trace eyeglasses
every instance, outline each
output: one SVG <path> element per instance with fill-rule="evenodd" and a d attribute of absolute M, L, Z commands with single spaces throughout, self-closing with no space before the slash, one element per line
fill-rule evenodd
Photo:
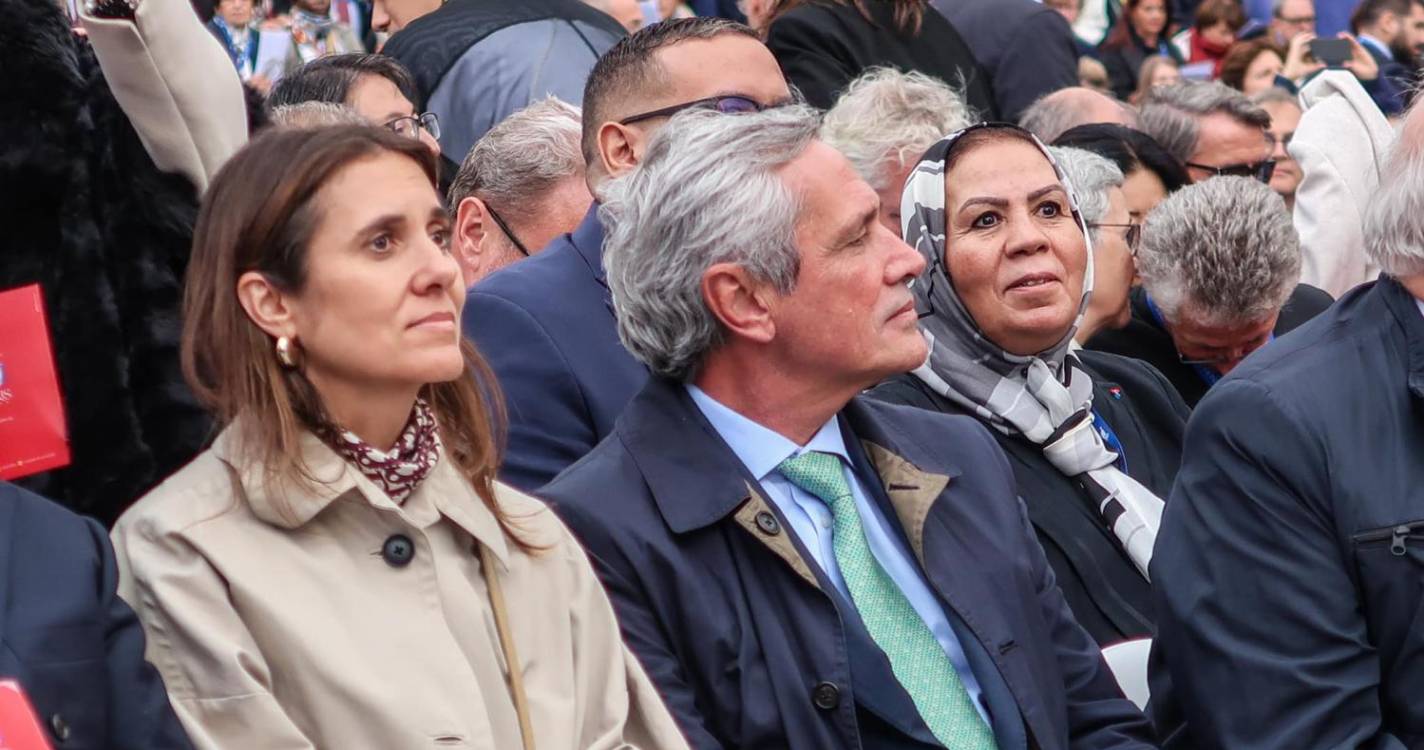
<path fill-rule="evenodd" d="M 1314 27 L 1316 23 L 1316 16 L 1310 16 L 1288 17 L 1280 16 L 1275 17 L 1283 23 L 1294 26 L 1307 26 Z"/>
<path fill-rule="evenodd" d="M 1277 162 L 1273 159 L 1267 159 L 1262 161 L 1253 163 L 1243 163 L 1221 166 L 1215 166 L 1186 161 L 1186 166 L 1211 172 L 1216 176 L 1229 176 L 1252 177 L 1264 183 L 1270 183 Z"/>
<path fill-rule="evenodd" d="M 740 95 L 726 95 L 706 98 L 670 106 L 624 118 L 618 122 L 625 125 L 659 117 L 670 116 L 688 109 L 711 109 L 723 114 L 744 114 L 764 111 L 766 107 L 753 99 Z"/>
<path fill-rule="evenodd" d="M 1128 247 L 1131 256 L 1136 257 L 1141 237 L 1142 229 L 1142 225 L 1137 223 L 1089 223 L 1089 228 L 1094 230 L 1102 228 L 1125 228 L 1124 239 Z"/>
<path fill-rule="evenodd" d="M 486 203 L 485 208 L 491 219 L 510 240 L 524 257 L 529 257 L 530 253 L 526 247 L 494 209 L 493 207 Z"/>
<path fill-rule="evenodd" d="M 432 138 L 439 139 L 441 134 L 437 115 L 431 111 L 414 116 L 410 116 L 393 119 L 385 124 L 387 128 L 400 135 L 415 139 L 419 139 L 419 130 L 423 129 L 430 134 Z"/>

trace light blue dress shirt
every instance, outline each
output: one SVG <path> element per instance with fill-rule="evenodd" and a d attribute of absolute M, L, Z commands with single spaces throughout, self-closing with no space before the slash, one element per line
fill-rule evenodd
<path fill-rule="evenodd" d="M 981 716 L 992 726 L 983 702 L 982 691 L 945 612 L 921 574 L 913 557 L 875 504 L 869 498 L 853 468 L 837 419 L 833 416 L 804 447 L 726 407 L 690 383 L 686 387 L 696 405 L 750 473 L 754 476 L 823 572 L 848 603 L 852 601 L 838 567 L 833 545 L 833 516 L 826 502 L 788 481 L 776 468 L 784 460 L 810 450 L 838 456 L 853 494 L 870 550 L 880 565 L 901 590 L 947 654 Z"/>

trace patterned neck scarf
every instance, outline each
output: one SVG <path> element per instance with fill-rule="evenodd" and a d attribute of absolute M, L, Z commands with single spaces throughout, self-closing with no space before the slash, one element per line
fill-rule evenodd
<path fill-rule="evenodd" d="M 952 134 L 930 148 L 908 178 L 902 196 L 902 223 L 905 240 L 927 260 L 924 272 L 910 284 L 922 317 L 919 325 L 931 348 L 927 362 L 912 373 L 948 400 L 964 408 L 1003 434 L 1021 435 L 1040 447 L 1048 461 L 1063 474 L 1080 478 L 1098 506 L 1104 520 L 1145 578 L 1163 504 L 1153 493 L 1114 465 L 1119 456 L 1107 448 L 1101 435 L 1093 426 L 1093 381 L 1069 350 L 1090 298 L 1093 274 L 1091 242 L 1072 187 L 1045 146 L 1030 135 L 1068 194 L 1069 208 L 1084 237 L 1087 260 L 1082 294 L 1075 319 L 1055 345 L 1029 357 L 1009 353 L 985 336 L 957 294 L 944 261 L 947 250 L 947 214 L 945 204 L 945 163 L 959 137 L 971 130 L 987 127 L 1014 128 L 1002 125 L 980 125 Z"/>
<path fill-rule="evenodd" d="M 348 430 L 331 429 L 326 431 L 325 438 L 333 449 L 371 481 L 381 487 L 394 502 L 401 504 L 429 474 L 439 460 L 442 447 L 433 412 L 426 401 L 418 398 L 409 420 L 393 447 L 388 452 L 375 449 Z"/>

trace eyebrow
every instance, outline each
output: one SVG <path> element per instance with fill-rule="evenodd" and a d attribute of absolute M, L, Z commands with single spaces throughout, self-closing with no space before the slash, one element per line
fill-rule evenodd
<path fill-rule="evenodd" d="M 999 208 L 1007 207 L 1009 203 L 1008 199 L 986 196 L 980 196 L 967 199 L 962 203 L 957 211 L 962 211 L 969 206 L 981 204 Z M 1027 195 L 1027 201 L 1031 202 L 1054 192 L 1063 192 L 1063 187 L 1057 183 L 1038 188 Z"/>
<path fill-rule="evenodd" d="M 398 226 L 404 223 L 405 219 L 403 215 L 396 213 L 382 215 L 376 218 L 364 225 L 354 233 L 355 237 L 359 238 L 378 230 L 387 229 Z"/>

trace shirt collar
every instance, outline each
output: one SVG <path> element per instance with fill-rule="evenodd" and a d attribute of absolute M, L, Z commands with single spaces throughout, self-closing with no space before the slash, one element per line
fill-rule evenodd
<path fill-rule="evenodd" d="M 745 467 L 758 481 L 762 481 L 786 459 L 807 451 L 816 451 L 836 455 L 849 465 L 850 460 L 836 415 L 830 418 L 803 448 L 784 436 L 744 416 L 717 401 L 693 384 L 684 385 L 695 404 Z"/>
<path fill-rule="evenodd" d="M 1415 301 L 1422 315 L 1424 315 L 1424 299 L 1415 298 Z"/>
<path fill-rule="evenodd" d="M 1384 56 L 1389 60 L 1394 60 L 1394 55 L 1388 44 L 1368 34 L 1360 34 L 1358 37 L 1359 41 L 1368 45 Z"/>

